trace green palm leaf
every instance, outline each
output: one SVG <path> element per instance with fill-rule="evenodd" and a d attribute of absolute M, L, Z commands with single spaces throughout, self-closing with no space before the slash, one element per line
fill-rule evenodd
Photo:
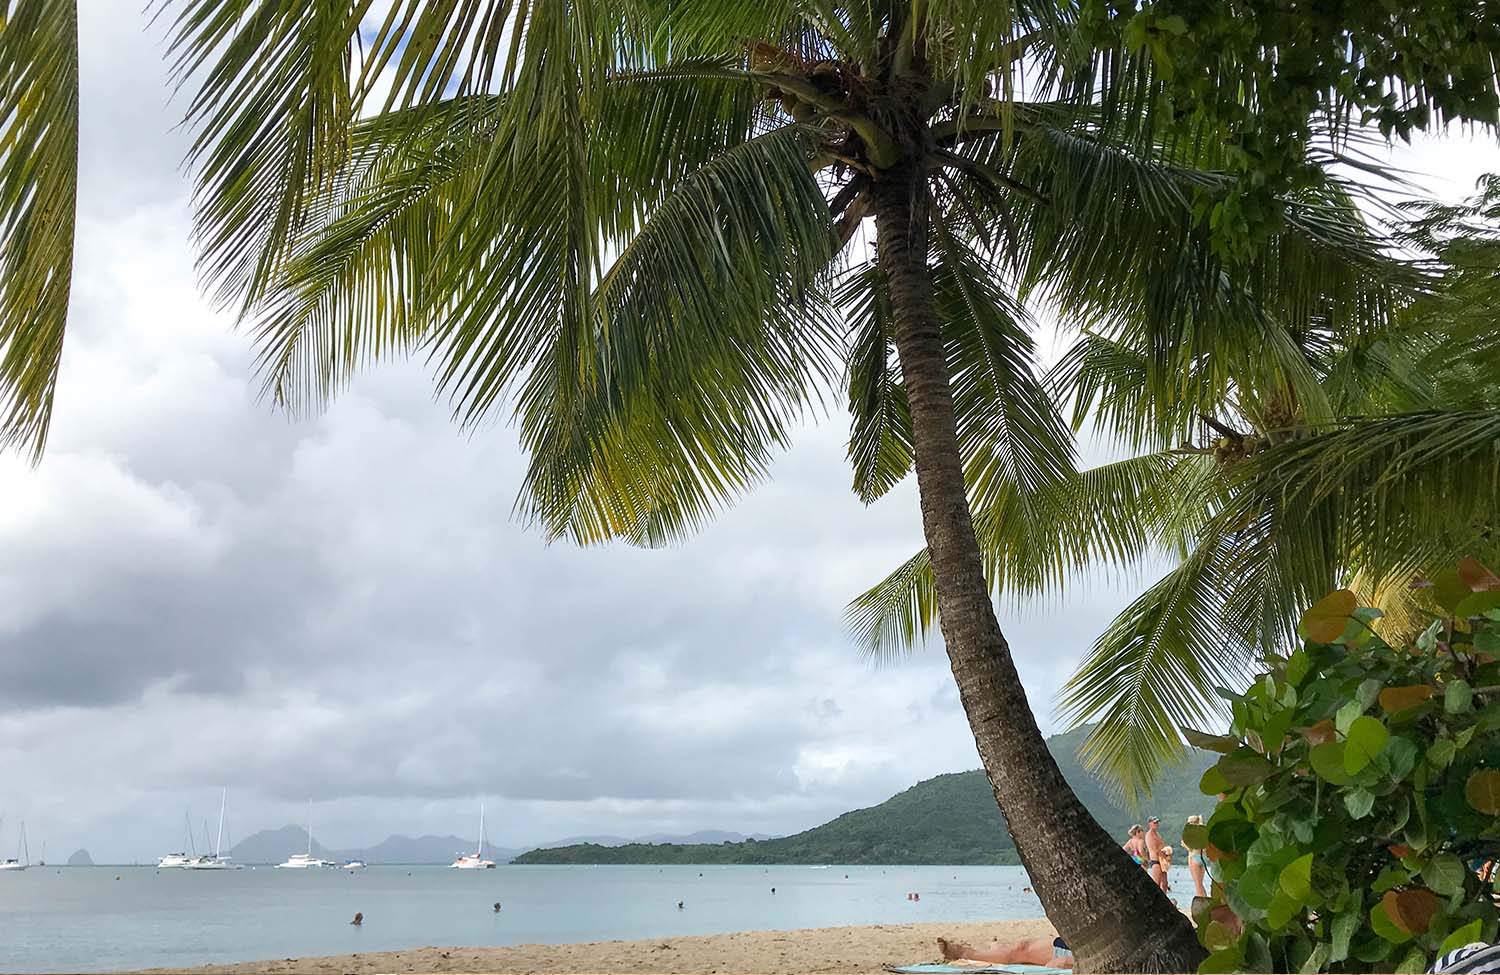
<path fill-rule="evenodd" d="M 0 214 L 4 215 L 0 228 L 0 447 L 20 447 L 39 457 L 47 435 L 70 298 L 74 246 L 78 143 L 78 50 L 76 5 L 70 0 L 3 0 L 0 4 Z"/>

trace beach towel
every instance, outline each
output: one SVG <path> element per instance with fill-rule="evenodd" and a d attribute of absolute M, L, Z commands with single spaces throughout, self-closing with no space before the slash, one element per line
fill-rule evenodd
<path fill-rule="evenodd" d="M 988 965 L 983 967 L 954 965 L 941 963 L 898 966 L 884 965 L 885 971 L 900 975 L 1071 975 L 1071 970 L 1067 969 L 1021 964 Z"/>

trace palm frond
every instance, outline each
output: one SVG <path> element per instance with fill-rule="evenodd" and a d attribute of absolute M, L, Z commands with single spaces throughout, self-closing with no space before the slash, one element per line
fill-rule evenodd
<path fill-rule="evenodd" d="M 1250 657 L 1250 650 L 1224 622 L 1222 592 L 1234 582 L 1227 566 L 1228 538 L 1210 535 L 1190 556 L 1134 601 L 1105 630 L 1059 695 L 1060 708 L 1076 725 L 1092 719 L 1099 722 L 1078 753 L 1085 765 L 1099 771 L 1132 802 L 1137 802 L 1164 768 L 1180 759 L 1183 750 L 1179 730 L 1222 708 L 1213 689 L 1231 684 Z"/>
<path fill-rule="evenodd" d="M 0 0 L 0 214 L 5 214 L 0 226 L 0 448 L 17 447 L 39 457 L 46 439 L 66 327 L 72 279 L 77 185 L 79 75 L 76 3 L 71 0 Z"/>
<path fill-rule="evenodd" d="M 662 544 L 695 527 L 709 512 L 764 475 L 771 450 L 780 445 L 813 392 L 831 380 L 834 337 L 822 291 L 835 247 L 829 214 L 808 167 L 803 134 L 788 126 L 733 147 L 685 180 L 622 250 L 590 299 L 595 316 L 579 334 L 558 325 L 520 394 L 522 440 L 533 456 L 520 508 L 554 535 L 565 533 L 581 543 L 622 536 L 640 544 Z"/>
<path fill-rule="evenodd" d="M 887 278 L 877 263 L 872 262 L 849 271 L 834 295 L 834 304 L 843 311 L 849 336 L 848 403 L 852 424 L 848 456 L 854 471 L 854 491 L 867 504 L 882 496 L 911 472 L 914 456 L 910 413 L 892 340 L 893 326 Z"/>

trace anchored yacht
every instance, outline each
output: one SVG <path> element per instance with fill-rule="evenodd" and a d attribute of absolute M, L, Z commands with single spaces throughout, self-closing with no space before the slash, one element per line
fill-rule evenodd
<path fill-rule="evenodd" d="M 450 866 L 457 869 L 492 869 L 496 867 L 495 861 L 483 858 L 484 828 L 484 807 L 482 803 L 481 808 L 478 844 L 477 851 L 473 854 L 461 854 Z"/>
<path fill-rule="evenodd" d="M 312 821 L 312 803 L 309 799 L 308 825 L 307 829 L 308 841 L 308 848 L 306 854 L 293 854 L 285 862 L 276 865 L 276 869 L 317 869 L 338 867 L 336 863 L 332 861 L 313 856 L 312 852 L 313 844 Z"/>

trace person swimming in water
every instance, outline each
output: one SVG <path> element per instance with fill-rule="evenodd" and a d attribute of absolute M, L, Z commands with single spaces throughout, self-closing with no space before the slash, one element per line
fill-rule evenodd
<path fill-rule="evenodd" d="M 943 938 L 936 939 L 944 961 L 968 960 L 997 965 L 1031 965 L 1043 967 L 1072 969 L 1074 965 L 1073 954 L 1062 937 L 1039 938 L 1024 938 L 1009 942 L 993 942 L 984 948 L 975 948 L 963 943 L 951 942 Z"/>
<path fill-rule="evenodd" d="M 357 912 L 349 924 L 356 926 L 362 926 L 363 917 L 362 912 Z"/>

